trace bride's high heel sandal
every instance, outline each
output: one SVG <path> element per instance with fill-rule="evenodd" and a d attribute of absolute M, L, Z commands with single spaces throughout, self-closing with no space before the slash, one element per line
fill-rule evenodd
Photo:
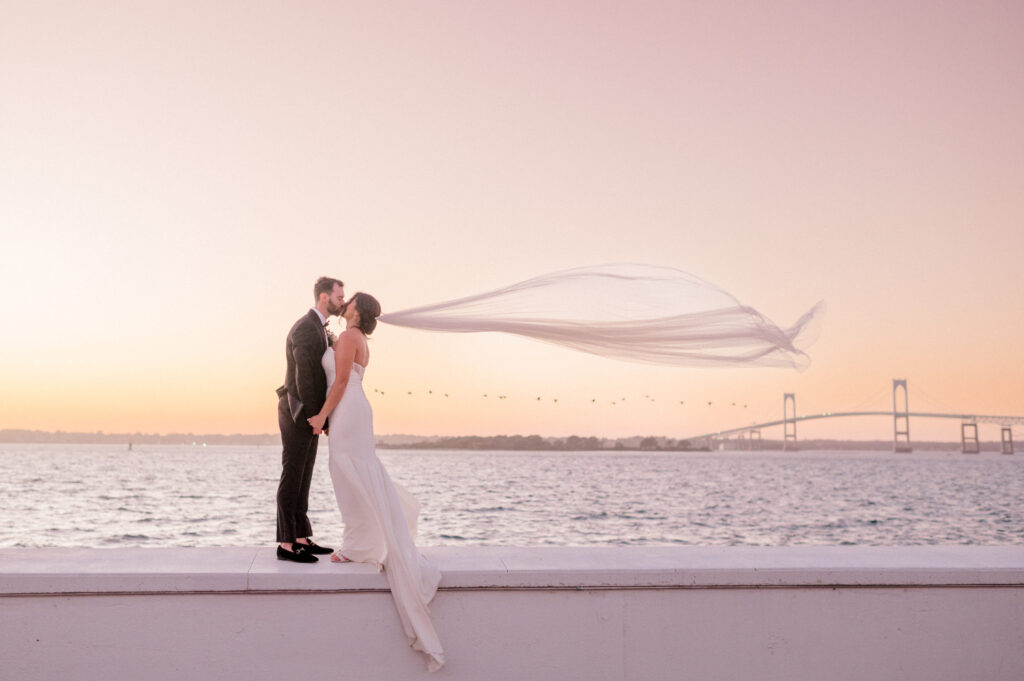
<path fill-rule="evenodd" d="M 345 557 L 341 554 L 337 552 L 331 554 L 330 558 L 331 562 L 337 563 L 341 563 L 352 562 L 351 560 Z"/>

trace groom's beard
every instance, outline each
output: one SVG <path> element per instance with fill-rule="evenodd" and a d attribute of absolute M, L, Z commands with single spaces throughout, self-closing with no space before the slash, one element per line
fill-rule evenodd
<path fill-rule="evenodd" d="M 344 314 L 344 311 L 346 307 L 345 303 L 339 307 L 334 306 L 329 303 L 327 307 L 327 312 L 328 310 L 329 315 L 339 315 Z"/>

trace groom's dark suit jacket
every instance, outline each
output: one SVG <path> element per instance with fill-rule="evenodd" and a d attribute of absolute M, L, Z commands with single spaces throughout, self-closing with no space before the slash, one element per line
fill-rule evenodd
<path fill-rule="evenodd" d="M 284 385 L 276 390 L 280 398 L 287 394 L 289 409 L 292 419 L 298 424 L 306 426 L 306 419 L 316 415 L 322 407 L 326 398 L 326 377 L 321 362 L 322 357 L 328 346 L 323 326 L 316 312 L 312 309 L 292 326 L 286 341 L 287 367 Z"/>

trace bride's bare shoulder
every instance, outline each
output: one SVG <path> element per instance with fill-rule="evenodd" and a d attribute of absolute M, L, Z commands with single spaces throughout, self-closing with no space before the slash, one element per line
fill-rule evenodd
<path fill-rule="evenodd" d="M 337 352 L 341 352 L 345 348 L 351 349 L 359 347 L 359 340 L 356 335 L 357 331 L 354 329 L 347 329 L 340 333 L 334 343 L 334 347 Z"/>
<path fill-rule="evenodd" d="M 365 334 L 357 328 L 350 328 L 343 332 L 341 337 L 345 339 L 346 345 L 354 348 L 358 357 L 365 358 L 359 363 L 364 364 L 367 358 L 368 360 L 369 348 Z"/>

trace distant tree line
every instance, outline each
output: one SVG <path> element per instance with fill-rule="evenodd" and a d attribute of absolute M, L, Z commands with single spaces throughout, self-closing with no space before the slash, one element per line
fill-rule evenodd
<path fill-rule="evenodd" d="M 535 435 L 522 435 L 428 437 L 418 438 L 407 436 L 397 437 L 393 440 L 385 435 L 378 438 L 377 447 L 389 449 L 519 450 L 536 451 L 589 451 L 602 450 L 689 451 L 694 449 L 689 441 L 654 436 L 613 439 L 572 435 L 562 438 Z M 0 429 L 0 442 L 19 443 L 116 444 L 217 445 L 257 445 L 280 446 L 279 434 L 219 434 L 175 433 L 168 434 L 84 432 L 66 431 L 47 432 L 34 430 Z"/>
<path fill-rule="evenodd" d="M 63 431 L 49 432 L 32 430 L 2 429 L 0 433 L 0 442 L 17 443 L 117 444 L 191 444 L 224 445 L 229 444 L 280 445 L 280 436 L 276 434 L 211 434 L 177 433 L 165 434 L 129 433 L 81 432 Z"/>
<path fill-rule="evenodd" d="M 499 435 L 495 436 L 462 436 L 429 438 L 416 442 L 392 445 L 385 442 L 377 442 L 380 448 L 407 449 L 507 450 L 552 451 L 638 450 L 654 451 L 689 451 L 693 449 L 689 441 L 650 436 L 613 440 L 594 437 L 569 436 L 564 438 L 546 438 L 539 435 Z"/>
<path fill-rule="evenodd" d="M 563 438 L 522 435 L 430 437 L 381 435 L 376 445 L 383 449 L 513 450 L 528 451 L 708 451 L 707 443 L 653 436 L 639 436 L 615 439 L 571 435 Z M 178 433 L 165 434 L 56 431 L 52 432 L 18 429 L 0 429 L 0 442 L 21 443 L 111 444 L 232 445 L 280 446 L 280 436 L 276 434 L 212 434 Z M 888 440 L 863 441 L 809 439 L 797 441 L 798 449 L 825 451 L 854 450 L 892 450 L 892 442 Z M 721 443 L 727 450 L 779 450 L 783 448 L 782 440 L 753 441 L 730 439 Z M 920 451 L 960 451 L 960 442 L 917 441 L 912 443 L 914 449 Z M 1000 442 L 982 441 L 980 448 L 983 452 L 1000 451 Z"/>

